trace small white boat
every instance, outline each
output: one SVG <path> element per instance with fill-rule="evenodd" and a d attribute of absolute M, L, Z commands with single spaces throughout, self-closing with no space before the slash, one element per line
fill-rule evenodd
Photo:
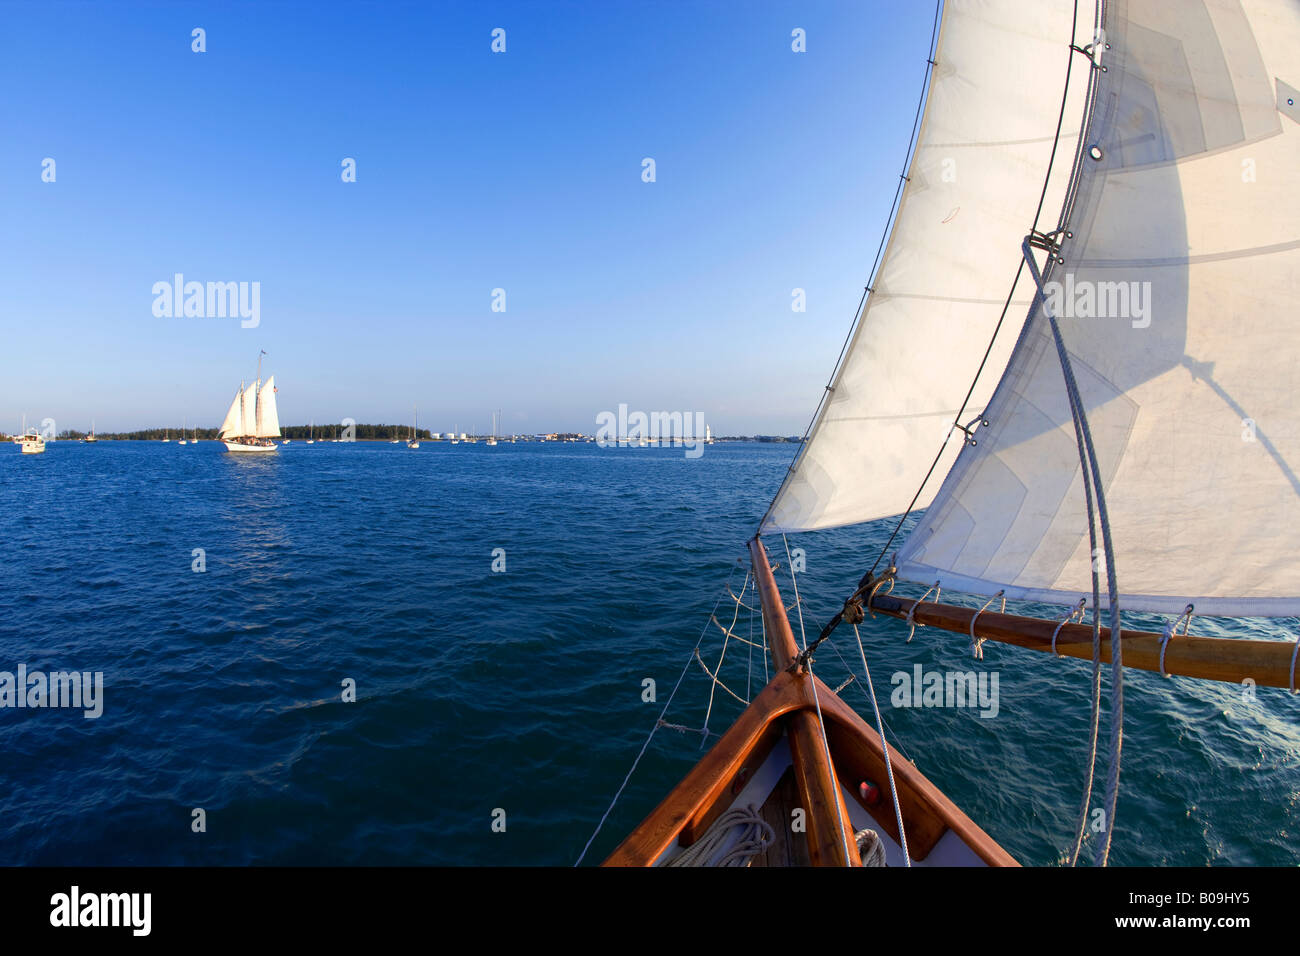
<path fill-rule="evenodd" d="M 37 454 L 44 453 L 45 449 L 45 442 L 42 436 L 34 429 L 25 429 L 23 435 L 17 441 L 21 447 L 21 453 L 25 455 L 30 454 Z"/>
<path fill-rule="evenodd" d="M 92 421 L 92 429 L 90 435 L 84 439 L 84 442 L 89 443 L 96 443 L 98 440 L 95 435 L 95 426 L 93 418 Z"/>
<path fill-rule="evenodd" d="M 277 391 L 273 375 L 263 384 L 260 377 L 262 351 L 259 355 L 257 380 L 251 394 L 242 382 L 219 432 L 219 437 L 229 452 L 239 454 L 263 454 L 276 452 L 279 448 L 271 439 L 280 437 L 280 433 L 275 396 Z"/>
<path fill-rule="evenodd" d="M 189 443 L 185 437 L 185 430 L 187 426 L 187 422 L 183 421 L 183 425 L 181 433 L 181 438 L 178 440 L 177 445 L 184 446 Z"/>

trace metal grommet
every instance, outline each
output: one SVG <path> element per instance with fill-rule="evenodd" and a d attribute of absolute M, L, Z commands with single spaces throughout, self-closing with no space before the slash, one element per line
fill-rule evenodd
<path fill-rule="evenodd" d="M 1089 147 L 1088 154 L 1095 161 L 1100 161 L 1103 157 L 1103 150 L 1097 145 L 1093 145 Z"/>

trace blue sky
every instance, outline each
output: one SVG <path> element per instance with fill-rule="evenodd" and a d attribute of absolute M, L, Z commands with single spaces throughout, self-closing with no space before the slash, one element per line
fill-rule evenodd
<path fill-rule="evenodd" d="M 702 412 L 716 433 L 801 433 L 824 386 L 866 280 L 904 156 L 928 48 L 933 8 L 927 3 L 579 2 L 386 4 L 206 3 L 45 3 L 0 2 L 0 262 L 3 369 L 0 373 L 0 430 L 52 416 L 60 427 L 116 429 L 219 422 L 240 379 L 253 377 L 259 349 L 277 380 L 282 421 L 404 421 L 418 404 L 422 426 L 484 430 L 499 407 L 505 431 L 592 430 L 598 412 L 618 408 Z M 236 318 L 155 317 L 152 286 L 180 272 L 189 280 L 260 282 L 260 325 L 245 329 Z M 807 53 L 791 52 L 793 28 L 806 30 Z M 341 182 L 343 158 L 356 159 L 357 182 Z M 491 52 L 491 30 L 506 30 L 506 53 Z M 793 288 L 806 289 L 807 312 L 791 311 Z M 205 29 L 207 52 L 191 52 L 193 28 Z M 656 182 L 642 182 L 642 158 L 656 160 Z M 506 312 L 491 311 L 494 288 L 506 290 Z M 55 159 L 55 183 L 41 181 L 44 158 Z"/>

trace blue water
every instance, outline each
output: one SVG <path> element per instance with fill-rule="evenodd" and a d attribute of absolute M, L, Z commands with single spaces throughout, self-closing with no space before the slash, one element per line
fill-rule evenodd
<path fill-rule="evenodd" d="M 59 443 L 34 458 L 0 446 L 0 669 L 103 671 L 106 690 L 100 719 L 71 710 L 0 709 L 0 864 L 570 864 L 579 856 L 685 667 L 687 672 L 667 720 L 700 728 L 712 687 L 690 655 L 703 630 L 703 657 L 716 665 L 723 635 L 707 620 L 716 601 L 725 624 L 735 608 L 721 588 L 744 586 L 743 547 L 781 477 L 794 446 L 714 445 L 694 461 L 673 449 L 602 449 L 588 445 L 315 444 L 295 442 L 273 457 L 246 459 L 225 454 L 218 443 Z M 971 660 L 967 640 L 923 628 L 909 645 L 901 621 L 869 619 L 861 630 L 894 740 L 952 799 L 1025 864 L 1057 864 L 1069 842 L 1082 790 L 1089 665 L 989 644 L 983 664 Z M 1124 767 L 1112 862 L 1119 864 L 1295 864 L 1300 814 L 1300 698 L 1264 688 L 1252 704 L 1237 686 L 1128 673 Z M 889 522 L 791 539 L 808 557 L 799 585 L 809 630 L 830 616 L 889 534 Z M 599 862 L 701 756 L 700 737 L 661 728 L 586 859 Z M 928 669 L 997 671 L 1001 710 L 990 720 L 969 709 L 891 708 L 889 675 L 919 663 Z M 734 643 L 720 674 L 742 698 L 762 686 L 762 656 Z M 1293 640 L 1295 622 L 1197 620 L 1197 632 Z M 858 652 L 850 634 L 837 632 L 833 649 L 817 654 L 817 672 L 835 687 Z M 722 732 L 741 706 L 718 690 L 708 723 Z M 842 693 L 863 714 L 871 711 L 857 683 Z M 659 703 L 642 702 L 643 679 L 657 681 Z M 192 832 L 193 809 L 206 811 L 206 833 Z M 195 548 L 205 551 L 206 572 L 192 571 Z M 357 702 L 341 700 L 347 679 L 356 682 Z M 505 549 L 505 572 L 492 571 L 496 548 Z M 742 609 L 735 630 L 759 629 Z M 786 564 L 779 536 L 768 547 Z M 787 568 L 777 578 L 792 599 Z"/>

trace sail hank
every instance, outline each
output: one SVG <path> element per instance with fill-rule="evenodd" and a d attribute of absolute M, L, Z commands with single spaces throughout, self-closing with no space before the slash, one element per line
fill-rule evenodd
<path fill-rule="evenodd" d="M 1069 51 L 1072 38 L 1083 44 L 1093 37 L 1093 5 L 1064 0 L 950 0 L 945 4 L 924 116 L 888 244 L 848 346 L 807 440 L 762 524 L 761 533 L 808 530 L 857 523 L 905 512 L 934 464 L 934 481 L 922 488 L 917 505 L 924 508 L 962 444 L 952 426 L 960 413 L 971 418 L 983 410 L 1010 352 L 1033 291 L 1025 279 L 1012 288 L 1020 270 L 1020 242 L 1041 207 L 1052 217 L 1062 204 L 1086 96 L 1088 60 Z M 1058 145 L 1056 136 L 1063 98 L 1067 107 Z"/>

